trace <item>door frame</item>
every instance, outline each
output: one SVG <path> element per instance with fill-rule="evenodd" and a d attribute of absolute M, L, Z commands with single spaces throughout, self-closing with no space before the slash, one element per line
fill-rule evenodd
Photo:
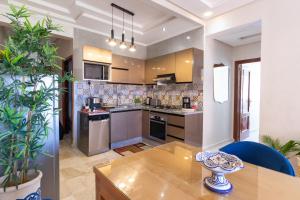
<path fill-rule="evenodd" d="M 233 137 L 235 141 L 240 141 L 240 128 L 241 130 L 240 123 L 241 115 L 240 111 L 241 105 L 241 81 L 240 83 L 241 77 L 239 71 L 239 66 L 242 64 L 258 62 L 262 61 L 261 60 L 260 56 L 259 58 L 248 59 L 235 61 L 234 76 L 234 122 L 233 127 L 234 125 L 233 133 Z"/>
<path fill-rule="evenodd" d="M 67 117 L 66 117 L 67 115 L 66 110 L 68 110 L 68 95 L 65 91 L 63 94 L 62 101 L 62 110 L 63 114 L 62 117 L 63 125 L 64 129 L 66 127 Z M 67 65 L 66 63 L 71 60 L 73 63 L 73 55 L 71 55 L 69 56 L 63 60 L 62 67 L 62 76 L 64 76 L 66 71 L 67 71 Z M 72 95 L 72 104 L 74 101 L 74 94 L 73 94 L 74 90 L 74 84 L 72 81 L 71 86 L 71 91 L 73 95 Z M 73 107 L 75 106 L 72 106 L 72 117 L 71 115 L 72 125 L 71 123 L 70 128 L 73 132 L 73 118 L 74 112 Z M 68 88 L 68 83 L 66 80 L 62 85 L 63 88 Z M 71 140 L 73 140 L 73 136 L 71 133 Z M 73 68 L 70 73 L 73 74 Z"/>

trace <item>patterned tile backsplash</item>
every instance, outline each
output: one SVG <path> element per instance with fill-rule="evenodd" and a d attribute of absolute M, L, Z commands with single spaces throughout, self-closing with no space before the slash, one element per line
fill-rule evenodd
<path fill-rule="evenodd" d="M 143 103 L 147 96 L 154 98 L 157 98 L 161 100 L 161 104 L 166 105 L 175 105 L 180 106 L 182 103 L 182 97 L 187 96 L 191 98 L 191 103 L 197 103 L 202 108 L 203 96 L 203 87 L 201 83 L 187 84 L 176 84 L 161 86 L 151 86 L 133 85 L 113 84 L 109 84 L 92 82 L 90 88 L 86 81 L 75 82 L 75 103 L 78 108 L 85 104 L 85 99 L 90 96 L 98 97 L 102 98 L 104 103 L 111 104 L 133 104 L 135 98 L 140 98 Z"/>

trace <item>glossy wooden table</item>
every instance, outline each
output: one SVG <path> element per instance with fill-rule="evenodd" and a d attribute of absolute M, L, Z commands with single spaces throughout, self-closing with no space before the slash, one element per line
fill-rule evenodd
<path fill-rule="evenodd" d="M 234 187 L 233 191 L 229 194 L 225 195 L 221 195 L 211 192 L 204 187 L 203 182 L 204 177 L 208 176 L 210 172 L 202 167 L 194 158 L 196 153 L 200 151 L 200 149 L 178 142 L 175 142 L 164 145 L 126 157 L 115 160 L 109 165 L 101 167 L 95 166 L 94 171 L 96 175 L 96 192 L 97 200 L 156 200 L 160 199 L 171 200 L 226 200 L 224 199 L 236 200 L 300 200 L 300 179 L 260 167 L 246 163 L 244 169 L 238 172 L 225 176 L 230 180 Z"/>

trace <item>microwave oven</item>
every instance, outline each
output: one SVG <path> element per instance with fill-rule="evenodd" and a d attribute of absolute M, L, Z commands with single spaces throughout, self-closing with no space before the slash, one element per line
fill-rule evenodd
<path fill-rule="evenodd" d="M 94 62 L 90 61 L 84 61 L 84 65 L 83 74 L 84 75 L 83 79 L 85 80 L 102 81 L 109 81 L 110 69 L 111 64 L 107 63 Z"/>

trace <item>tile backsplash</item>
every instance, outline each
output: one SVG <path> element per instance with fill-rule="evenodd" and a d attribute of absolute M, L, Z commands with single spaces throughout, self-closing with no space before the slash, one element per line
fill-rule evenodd
<path fill-rule="evenodd" d="M 180 84 L 176 84 L 161 86 L 152 86 L 134 85 L 112 84 L 100 83 L 94 82 L 89 86 L 86 81 L 75 82 L 75 103 L 78 108 L 85 104 L 85 99 L 90 96 L 98 97 L 102 98 L 104 103 L 111 104 L 133 104 L 135 98 L 140 98 L 143 102 L 147 96 L 160 99 L 162 104 L 166 105 L 182 105 L 182 96 L 187 96 L 191 98 L 191 103 L 197 103 L 202 108 L 203 96 L 203 87 L 201 83 Z"/>

